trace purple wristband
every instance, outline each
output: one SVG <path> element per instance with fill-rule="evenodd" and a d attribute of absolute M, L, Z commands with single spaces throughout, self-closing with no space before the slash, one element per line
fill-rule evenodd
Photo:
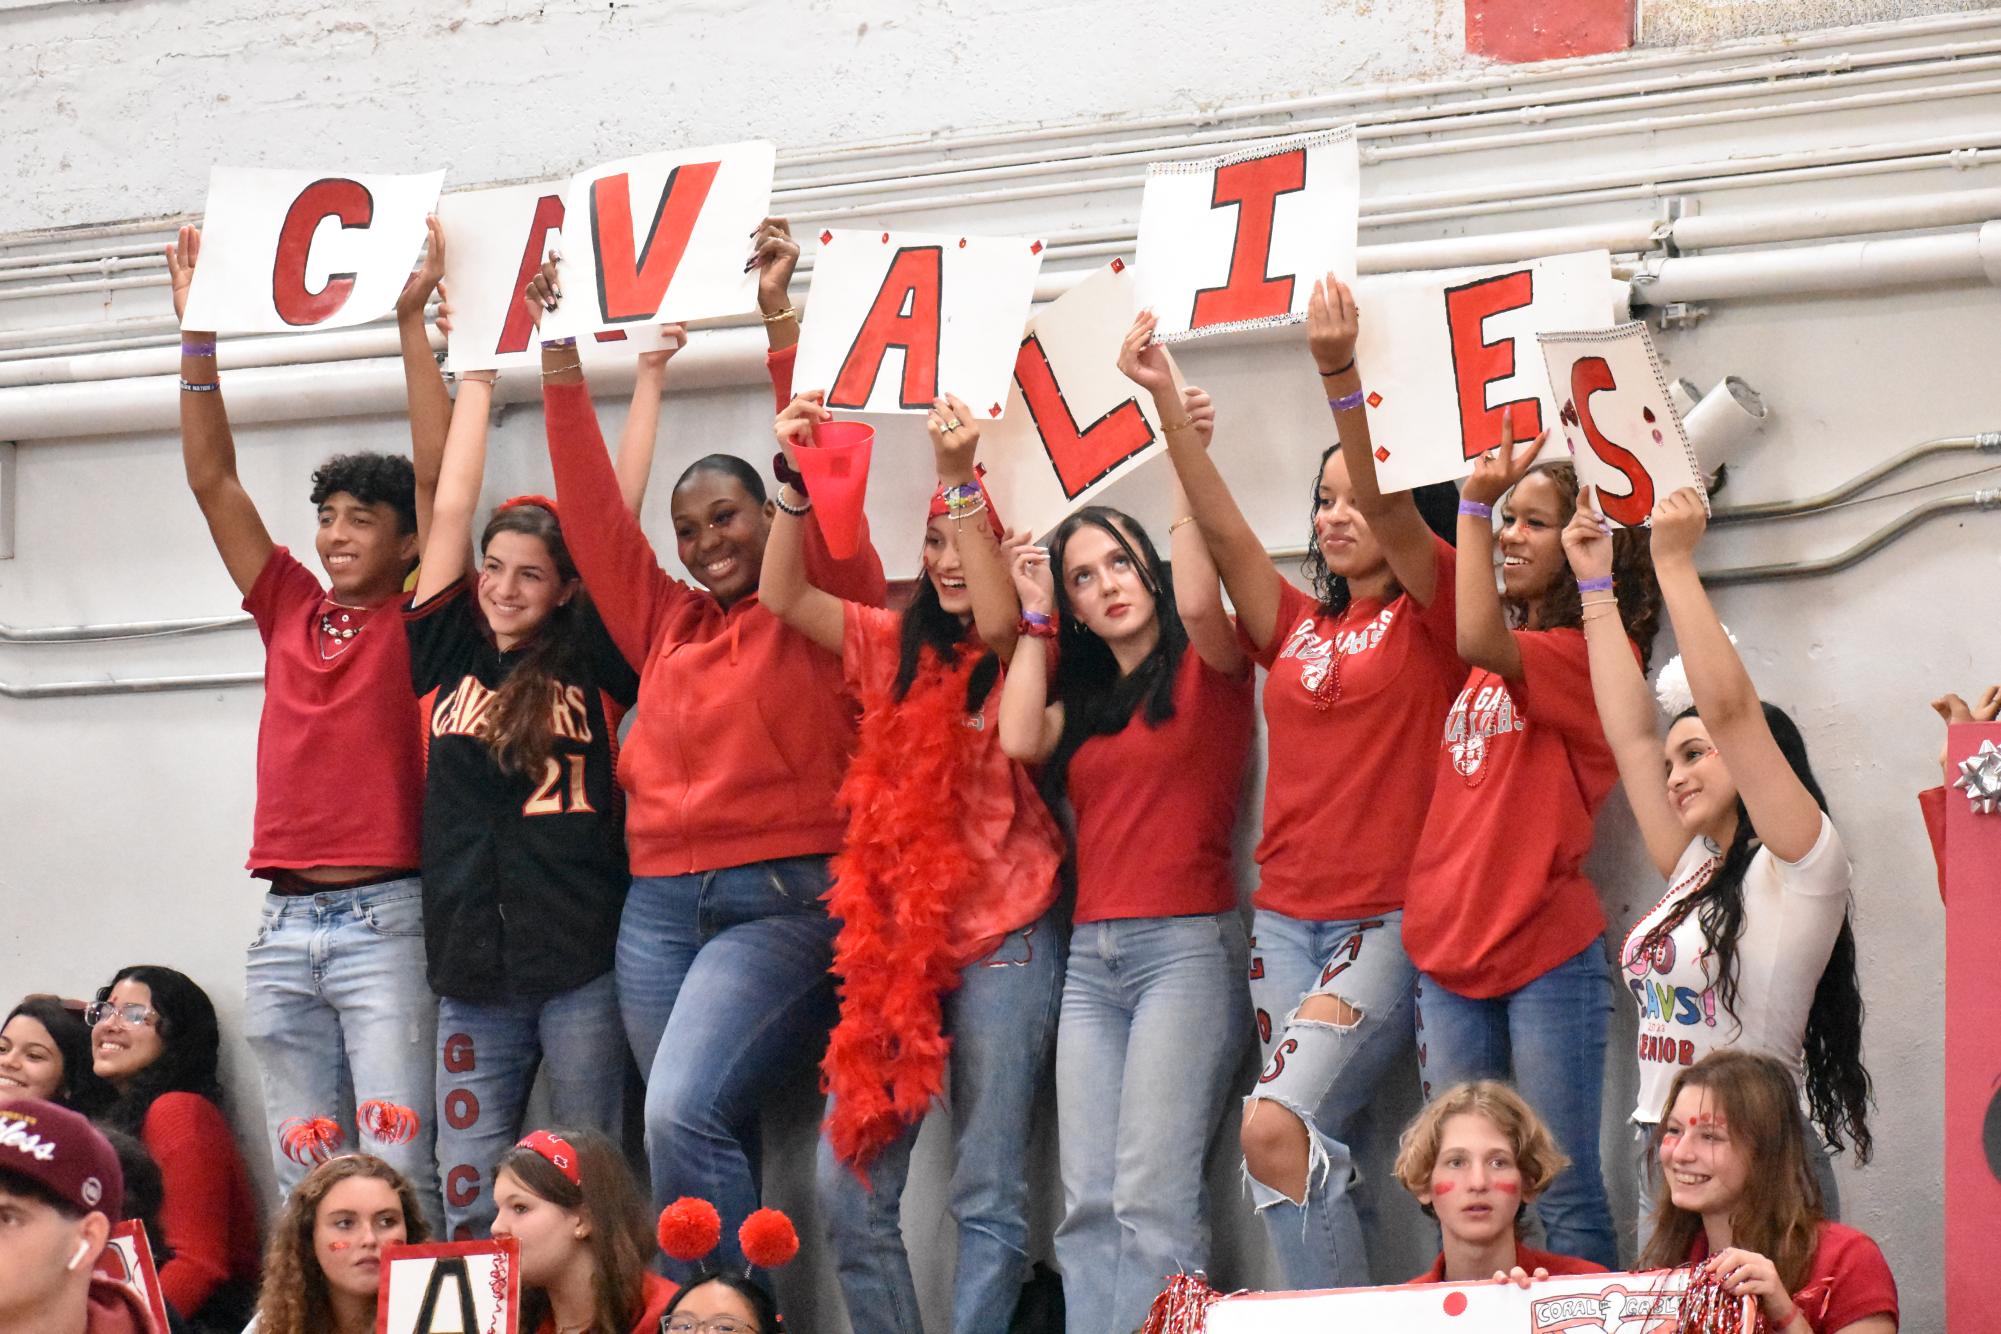
<path fill-rule="evenodd" d="M 561 338 L 542 340 L 542 348 L 571 348 L 576 346 L 577 340 L 575 335 Z"/>
<path fill-rule="evenodd" d="M 1613 578 L 1609 575 L 1589 579 L 1579 580 L 1577 586 L 1580 593 L 1612 591 L 1614 584 Z"/>
<path fill-rule="evenodd" d="M 1328 402 L 1331 409 L 1337 413 L 1354 410 L 1362 407 L 1365 401 L 1365 391 L 1359 388 L 1350 394 L 1337 398 L 1329 398 Z"/>
<path fill-rule="evenodd" d="M 181 351 L 183 356 L 204 357 L 211 357 L 216 355 L 217 344 L 213 340 L 205 342 L 189 342 L 184 340 L 181 345 Z"/>
<path fill-rule="evenodd" d="M 1052 614 L 1025 610 L 1021 614 L 1021 620 L 1030 624 L 1038 626 L 1047 626 L 1055 624 Z"/>
<path fill-rule="evenodd" d="M 1492 519 L 1492 509 L 1490 505 L 1484 503 L 1461 499 L 1458 504 L 1458 514 L 1465 516 L 1471 516 L 1486 519 Z"/>

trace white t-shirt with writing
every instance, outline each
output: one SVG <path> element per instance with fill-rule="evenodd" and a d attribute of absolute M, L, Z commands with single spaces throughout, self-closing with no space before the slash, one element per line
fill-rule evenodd
<path fill-rule="evenodd" d="M 1654 1125 L 1664 1116 L 1669 1092 L 1679 1071 L 1721 1047 L 1757 1050 L 1784 1062 L 1797 1081 L 1802 1078 L 1804 1035 L 1812 1000 L 1846 914 L 1851 866 L 1835 827 L 1824 814 L 1815 844 L 1798 863 L 1787 863 L 1762 846 L 1752 855 L 1743 879 L 1744 920 L 1736 955 L 1738 986 L 1735 1014 L 1725 1009 L 1696 911 L 1687 916 L 1642 959 L 1642 944 L 1649 932 L 1681 902 L 1704 886 L 1721 864 L 1722 854 L 1707 838 L 1693 840 L 1675 867 L 1667 894 L 1631 931 L 1622 950 L 1622 978 L 1638 1007 L 1639 1092 L 1634 1121 Z"/>

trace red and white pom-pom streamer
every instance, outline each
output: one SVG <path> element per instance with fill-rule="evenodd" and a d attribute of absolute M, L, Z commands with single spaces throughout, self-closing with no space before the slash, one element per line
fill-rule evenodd
<path fill-rule="evenodd" d="M 321 1117 L 292 1117 L 281 1123 L 278 1132 L 279 1143 L 288 1159 L 303 1166 L 311 1166 L 327 1161 L 342 1142 L 342 1128 L 333 1118 Z"/>
<path fill-rule="evenodd" d="M 1681 1294 L 1674 1334 L 1768 1334 L 1768 1326 L 1757 1300 L 1750 1296 L 1734 1296 L 1725 1290 L 1719 1277 L 1712 1272 L 1706 1262 L 1699 1262 L 1689 1267 L 1687 1282 Z"/>
<path fill-rule="evenodd" d="M 1206 1320 L 1206 1309 L 1224 1296 L 1208 1285 L 1200 1275 L 1180 1273 L 1170 1278 L 1166 1288 L 1154 1301 L 1139 1334 L 1202 1334 Z"/>
<path fill-rule="evenodd" d="M 385 1144 L 402 1144 L 414 1139 L 420 1128 L 420 1119 L 413 1109 L 383 1100 L 370 1100 L 360 1104 L 357 1110 L 357 1120 L 363 1133 Z"/>

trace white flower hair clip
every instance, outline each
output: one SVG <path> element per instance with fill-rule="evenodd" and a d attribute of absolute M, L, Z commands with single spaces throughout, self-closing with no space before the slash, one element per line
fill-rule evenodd
<path fill-rule="evenodd" d="M 1682 655 L 1677 654 L 1658 671 L 1654 684 L 1656 697 L 1661 710 L 1669 718 L 1677 717 L 1693 708 L 1695 704 Z M 1724 633 L 1734 647 L 1738 642 L 1736 636 L 1724 625 Z"/>

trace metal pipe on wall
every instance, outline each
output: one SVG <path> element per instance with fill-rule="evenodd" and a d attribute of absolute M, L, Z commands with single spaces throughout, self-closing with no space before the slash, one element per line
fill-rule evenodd
<path fill-rule="evenodd" d="M 2001 431 L 1933 439 L 1906 449 L 1891 458 L 1877 464 L 1838 486 L 1813 496 L 1795 500 L 1753 503 L 1713 509 L 1709 521 L 1712 526 L 1800 516 L 1822 510 L 1853 497 L 1891 475 L 1922 460 L 1939 455 L 1970 452 L 1989 453 L 2001 452 Z"/>
<path fill-rule="evenodd" d="M 1959 512 L 1992 510 L 2001 505 L 2001 489 L 1983 489 L 1972 493 L 1925 502 L 1849 547 L 1829 557 L 1812 560 L 1725 568 L 1701 572 L 1704 585 L 1714 587 L 1802 578 L 1836 573 L 1849 568 L 1913 529 L 1937 517 Z"/>

